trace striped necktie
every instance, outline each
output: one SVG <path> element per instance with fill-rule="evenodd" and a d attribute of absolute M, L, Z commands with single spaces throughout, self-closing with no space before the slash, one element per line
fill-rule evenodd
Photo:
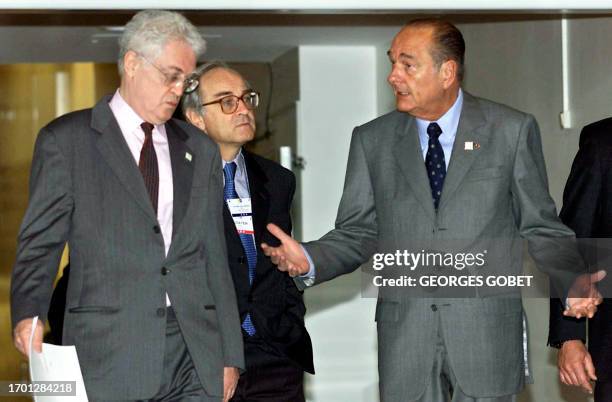
<path fill-rule="evenodd" d="M 249 283 L 252 285 L 255 273 L 255 270 L 257 262 L 257 253 L 253 235 L 244 233 L 238 233 L 248 262 L 248 269 Z M 224 200 L 239 198 L 235 188 L 235 183 L 234 179 L 237 166 L 235 162 L 226 163 L 223 169 L 224 171 L 225 184 L 224 189 Z M 250 314 L 248 312 L 242 324 L 242 328 L 252 337 L 256 331 L 251 319 Z"/>
<path fill-rule="evenodd" d="M 141 172 L 155 212 L 157 215 L 158 203 L 159 179 L 158 161 L 153 143 L 152 134 L 154 128 L 153 124 L 146 122 L 142 122 L 141 127 L 145 135 L 145 139 L 141 150 L 139 162 L 139 169 Z"/>

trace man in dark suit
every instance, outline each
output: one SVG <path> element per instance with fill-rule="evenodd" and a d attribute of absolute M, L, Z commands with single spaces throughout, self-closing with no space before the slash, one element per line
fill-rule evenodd
<path fill-rule="evenodd" d="M 450 23 L 435 19 L 410 21 L 394 38 L 388 53 L 391 69 L 388 79 L 395 95 L 397 110 L 355 128 L 351 142 L 343 192 L 334 229 L 319 240 L 300 245 L 272 224 L 268 229 L 282 241 L 282 247 L 264 246 L 265 253 L 283 269 L 307 286 L 314 285 L 355 270 L 376 253 L 391 255 L 404 251 L 420 255 L 423 249 L 454 253 L 488 253 L 477 275 L 516 276 L 522 273 L 521 237 L 527 240 L 533 258 L 543 270 L 555 275 L 556 288 L 565 295 L 575 276 L 571 269 L 561 270 L 556 257 L 563 253 L 574 269 L 581 269 L 581 259 L 575 249 L 558 247 L 561 239 L 573 242 L 573 232 L 559 221 L 547 187 L 547 179 L 538 126 L 533 116 L 490 101 L 472 96 L 461 89 L 465 43 L 459 30 Z M 378 361 L 381 400 L 385 402 L 514 402 L 530 373 L 525 361 L 523 309 L 518 289 L 507 289 L 501 298 L 497 289 L 489 287 L 466 288 L 462 298 L 435 298 L 445 295 L 444 289 L 426 289 L 417 298 L 405 288 L 391 284 L 379 288 L 376 315 L 378 334 Z M 596 293 L 590 299 L 569 298 L 570 314 L 593 314 L 600 299 Z M 390 266 L 380 274 L 396 284 L 396 272 L 411 272 L 405 267 Z M 417 266 L 416 273 L 440 272 L 434 264 Z M 443 271 L 453 275 L 453 264 Z"/>
<path fill-rule="evenodd" d="M 122 83 L 113 96 L 104 97 L 91 109 L 75 112 L 56 119 L 41 130 L 34 153 L 30 186 L 30 201 L 19 234 L 17 256 L 11 282 L 11 304 L 15 346 L 26 356 L 33 316 L 45 321 L 53 282 L 65 244 L 69 243 L 71 272 L 67 288 L 63 344 L 76 345 L 89 400 L 228 401 L 238 380 L 238 369 L 244 367 L 243 350 L 235 293 L 227 266 L 227 255 L 223 234 L 221 161 L 215 144 L 190 125 L 170 118 L 183 92 L 195 89 L 198 83 L 190 76 L 205 44 L 196 28 L 178 13 L 152 10 L 137 13 L 126 26 L 120 41 L 119 68 Z M 40 351 L 43 327 L 40 323 L 34 331 L 34 348 Z"/>
<path fill-rule="evenodd" d="M 585 258 L 595 269 L 604 268 L 609 265 L 610 240 L 602 240 L 612 238 L 612 117 L 584 126 L 580 136 L 579 149 L 574 161 L 564 192 L 562 209 L 560 215 L 562 221 L 575 231 L 578 238 L 590 238 L 582 247 Z M 590 380 L 596 380 L 594 393 L 596 402 L 612 402 L 612 299 L 604 299 L 597 314 L 588 321 L 588 352 L 584 344 L 587 340 L 587 324 L 585 319 L 578 320 L 563 316 L 563 307 L 559 299 L 551 299 L 551 305 L 549 335 L 549 345 L 559 348 L 558 361 L 561 381 L 565 384 L 579 386 L 589 392 L 593 392 Z M 605 297 L 610 297 L 611 278 L 607 277 L 602 281 L 601 288 Z"/>
<path fill-rule="evenodd" d="M 259 94 L 253 90 L 239 73 L 223 64 L 214 62 L 202 66 L 195 71 L 200 78 L 199 90 L 186 95 L 183 100 L 183 109 L 189 121 L 201 129 L 219 145 L 223 163 L 217 167 L 224 172 L 226 204 L 224 210 L 225 233 L 230 267 L 237 295 L 245 348 L 246 372 L 241 376 L 233 401 L 264 402 L 304 402 L 303 383 L 303 371 L 314 373 L 311 341 L 304 325 L 305 309 L 301 293 L 290 278 L 277 270 L 275 265 L 257 248 L 263 242 L 276 242 L 266 228 L 266 222 L 273 222 L 287 232 L 291 232 L 290 208 L 295 189 L 295 178 L 292 172 L 269 160 L 246 151 L 243 146 L 255 137 L 255 120 L 254 111 L 259 102 Z"/>

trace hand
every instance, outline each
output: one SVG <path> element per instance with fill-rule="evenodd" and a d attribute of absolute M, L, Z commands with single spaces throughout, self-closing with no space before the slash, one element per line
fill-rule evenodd
<path fill-rule="evenodd" d="M 595 369 L 590 355 L 585 346 L 581 340 L 570 340 L 564 342 L 558 353 L 558 361 L 559 375 L 562 382 L 567 385 L 579 386 L 588 392 L 593 394 L 593 388 L 590 380 L 596 381 Z"/>
<path fill-rule="evenodd" d="M 27 318 L 18 322 L 13 332 L 14 342 L 15 347 L 27 358 L 29 358 L 29 352 L 28 354 L 30 335 L 31 337 L 33 318 Z M 43 329 L 44 327 L 41 321 L 38 319 L 36 330 L 35 328 L 32 344 L 33 349 L 37 352 L 42 352 Z"/>
<path fill-rule="evenodd" d="M 282 243 L 277 247 L 272 247 L 263 242 L 261 245 L 265 255 L 271 257 L 272 262 L 277 265 L 280 271 L 288 272 L 290 276 L 294 277 L 308 273 L 310 268 L 308 260 L 300 244 L 274 224 L 268 224 L 266 229 Z"/>
<path fill-rule="evenodd" d="M 239 372 L 237 368 L 233 367 L 224 367 L 223 382 L 224 393 L 223 398 L 223 402 L 228 402 L 233 396 L 235 392 L 239 378 Z"/>
<path fill-rule="evenodd" d="M 568 300 L 568 308 L 562 313 L 566 316 L 571 316 L 576 318 L 580 318 L 586 316 L 591 319 L 597 310 L 597 306 L 602 302 L 602 297 L 595 284 L 603 279 L 606 275 L 606 271 L 601 270 L 591 274 L 585 274 L 581 275 L 576 279 L 569 292 L 567 302 Z"/>

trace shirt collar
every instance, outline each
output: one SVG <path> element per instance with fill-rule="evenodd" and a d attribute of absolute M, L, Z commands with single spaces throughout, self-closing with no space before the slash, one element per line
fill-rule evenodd
<path fill-rule="evenodd" d="M 439 138 L 441 143 L 450 141 L 454 141 L 462 109 L 463 99 L 463 93 L 460 87 L 457 98 L 449 110 L 435 122 L 440 126 L 442 133 Z M 427 143 L 429 137 L 427 133 L 427 127 L 432 121 L 423 120 L 423 119 L 416 118 L 417 127 L 421 142 Z"/>
<path fill-rule="evenodd" d="M 245 166 L 244 156 L 242 152 L 242 148 L 240 148 L 239 152 L 233 160 L 229 161 L 222 160 L 222 164 L 223 168 L 229 163 L 234 162 L 236 163 L 237 167 L 236 173 L 244 171 L 246 167 Z"/>
<path fill-rule="evenodd" d="M 121 95 L 119 89 L 117 89 L 109 104 L 112 111 L 116 118 L 121 130 L 124 134 L 133 133 L 137 134 L 140 137 L 144 138 L 144 133 L 141 128 L 141 125 L 144 121 L 125 100 Z M 164 137 L 165 132 L 163 123 L 160 125 L 154 125 L 154 127 L 158 132 L 162 133 L 162 137 Z"/>

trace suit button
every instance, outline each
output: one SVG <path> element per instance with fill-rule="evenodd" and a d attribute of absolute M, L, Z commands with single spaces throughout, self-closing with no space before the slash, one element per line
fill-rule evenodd
<path fill-rule="evenodd" d="M 438 309 L 438 307 L 434 304 L 433 304 L 430 306 L 432 311 L 436 312 Z"/>
<path fill-rule="evenodd" d="M 169 269 L 165 267 L 164 266 L 161 270 L 161 274 L 165 276 L 166 275 L 170 273 L 170 269 Z"/>
<path fill-rule="evenodd" d="M 158 308 L 156 312 L 158 317 L 164 317 L 166 313 L 166 308 Z"/>
<path fill-rule="evenodd" d="M 239 258 L 238 256 L 237 262 L 240 264 L 245 264 L 245 258 L 244 256 L 240 256 Z"/>
<path fill-rule="evenodd" d="M 155 225 L 153 228 L 154 233 L 158 234 L 162 231 L 161 230 L 159 225 Z"/>

